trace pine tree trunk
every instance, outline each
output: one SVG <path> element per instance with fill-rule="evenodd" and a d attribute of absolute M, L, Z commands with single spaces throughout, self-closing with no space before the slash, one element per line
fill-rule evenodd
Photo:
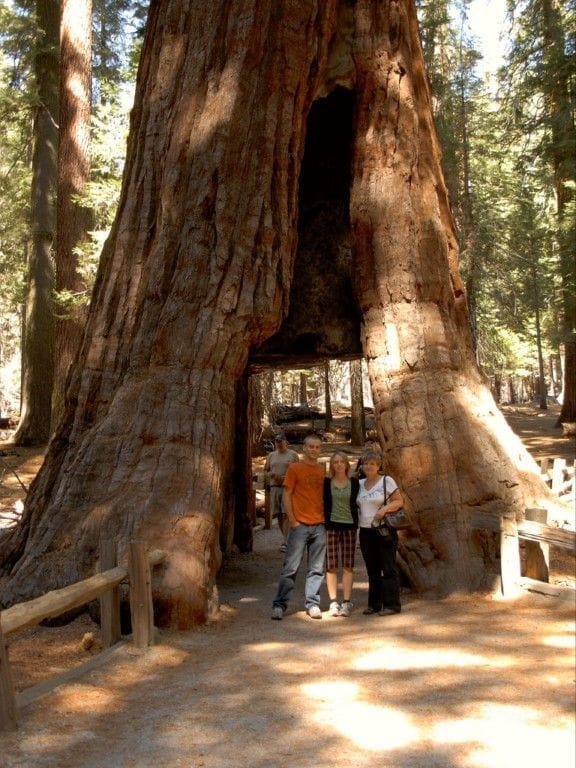
<path fill-rule="evenodd" d="M 67 374 L 79 347 L 87 312 L 85 301 L 86 285 L 79 271 L 75 248 L 87 239 L 91 221 L 91 212 L 79 200 L 86 190 L 90 172 L 91 70 L 92 38 L 92 0 L 62 0 L 60 35 L 60 89 L 56 258 L 56 290 L 60 296 L 56 311 L 54 385 L 52 403 L 52 424 L 56 424 L 62 415 Z M 69 298 L 63 300 L 61 292 L 66 292 Z"/>
<path fill-rule="evenodd" d="M 545 60 L 547 76 L 542 79 L 552 134 L 551 152 L 553 160 L 558 223 L 557 233 L 560 261 L 563 318 L 562 339 L 565 350 L 563 401 L 557 424 L 576 421 L 576 220 L 574 212 L 576 176 L 576 127 L 574 121 L 574 108 L 570 101 L 570 70 L 561 13 L 558 0 L 543 0 L 542 7 L 545 35 Z"/>
<path fill-rule="evenodd" d="M 104 251 L 81 353 L 68 388 L 65 414 L 29 496 L 22 524 L 0 548 L 10 578 L 2 598 L 9 603 L 86 574 L 93 566 L 99 534 L 120 539 L 122 557 L 131 536 L 143 536 L 168 552 L 167 564 L 153 587 L 161 622 L 183 627 L 205 619 L 212 608 L 216 575 L 221 559 L 219 535 L 233 471 L 236 433 L 237 389 L 245 374 L 250 351 L 277 331 L 286 312 L 296 250 L 299 175 L 310 105 L 338 85 L 355 90 L 356 108 L 351 195 L 351 236 L 366 357 L 374 395 L 376 421 L 388 471 L 397 479 L 422 528 L 422 537 L 402 544 L 410 580 L 423 591 L 480 586 L 486 582 L 486 569 L 494 565 L 469 525 L 472 510 L 519 514 L 548 500 L 537 469 L 506 425 L 475 367 L 450 215 L 443 184 L 413 4 L 408 0 L 381 3 L 302 0 L 284 5 L 271 0 L 246 0 L 232 9 L 226 1 L 159 0 L 151 5 L 139 72 L 122 196 L 115 225 Z"/>
<path fill-rule="evenodd" d="M 351 406 L 351 441 L 353 445 L 358 445 L 363 446 L 366 438 L 365 418 L 363 394 L 362 369 L 362 364 L 360 360 L 354 360 L 349 363 L 350 386 Z"/>
<path fill-rule="evenodd" d="M 17 445 L 36 445 L 46 443 L 50 435 L 52 390 L 54 357 L 54 323 L 53 306 L 54 268 L 52 254 L 56 220 L 55 212 L 56 194 L 58 131 L 58 94 L 59 0 L 36 0 L 36 12 L 39 34 L 34 61 L 34 68 L 38 97 L 34 120 L 34 146 L 32 164 L 32 190 L 31 213 L 32 244 L 29 256 L 25 333 L 24 337 L 21 418 L 13 440 Z"/>
<path fill-rule="evenodd" d="M 307 385 L 307 376 L 305 372 L 300 372 L 299 377 L 299 401 L 300 405 L 304 406 L 308 406 Z"/>
<path fill-rule="evenodd" d="M 329 432 L 331 428 L 331 424 L 333 416 L 332 413 L 330 386 L 330 365 L 329 361 L 325 361 L 323 370 L 324 376 L 324 393 L 325 415 L 325 431 Z"/>

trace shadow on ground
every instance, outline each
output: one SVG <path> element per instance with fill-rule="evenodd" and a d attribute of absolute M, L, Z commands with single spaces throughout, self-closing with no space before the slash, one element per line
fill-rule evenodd
<path fill-rule="evenodd" d="M 291 609 L 282 622 L 270 621 L 270 605 L 280 564 L 278 529 L 257 532 L 255 553 L 232 557 L 221 577 L 222 618 L 209 626 L 189 633 L 160 632 L 160 644 L 142 656 L 124 645 L 106 664 L 23 709 L 20 732 L 1 737 L 0 763 L 4 768 L 54 766 L 61 768 L 128 768 L 133 766 L 163 768 L 295 768 L 299 767 L 376 768 L 452 767 L 459 768 L 540 767 L 552 761 L 555 768 L 574 768 L 573 692 L 574 676 L 573 604 L 532 594 L 513 604 L 474 596 L 455 596 L 443 601 L 425 602 L 406 595 L 404 613 L 386 618 L 361 615 L 367 587 L 362 567 L 358 567 L 355 595 L 358 610 L 349 618 L 308 619 L 301 609 L 302 586 L 298 585 Z"/>

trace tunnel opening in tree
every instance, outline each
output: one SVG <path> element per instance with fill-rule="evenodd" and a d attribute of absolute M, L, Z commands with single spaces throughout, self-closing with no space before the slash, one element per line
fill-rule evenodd
<path fill-rule="evenodd" d="M 304 152 L 299 180 L 298 240 L 287 315 L 278 331 L 251 355 L 251 366 L 294 367 L 299 363 L 315 364 L 323 359 L 359 357 L 362 353 L 360 334 L 360 312 L 353 292 L 352 257 L 350 229 L 350 191 L 354 125 L 355 93 L 339 86 L 325 97 L 313 101 L 307 120 Z"/>

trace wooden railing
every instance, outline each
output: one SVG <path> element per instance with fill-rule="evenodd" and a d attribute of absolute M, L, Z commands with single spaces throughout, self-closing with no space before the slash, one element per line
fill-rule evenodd
<path fill-rule="evenodd" d="M 544 481 L 549 485 L 553 493 L 560 495 L 565 492 L 571 487 L 575 481 L 576 460 L 568 460 L 560 458 L 544 458 L 539 461 L 541 476 Z"/>
<path fill-rule="evenodd" d="M 536 583 L 546 584 L 549 580 L 549 545 L 576 551 L 576 531 L 547 525 L 547 511 L 543 509 L 526 509 L 524 520 L 518 521 L 501 516 L 479 513 L 473 516 L 471 527 L 500 533 L 501 588 L 503 596 L 510 597 L 518 595 L 520 588 L 531 588 Z M 521 576 L 521 568 L 519 544 L 521 539 L 525 541 L 525 577 Z M 547 589 L 538 589 L 553 595 L 558 591 L 551 587 Z"/>
<path fill-rule="evenodd" d="M 132 627 L 132 642 L 138 648 L 146 648 L 154 644 L 153 607 L 151 585 L 151 568 L 164 560 L 166 554 L 158 549 L 147 553 L 145 541 L 135 540 L 130 542 L 129 549 L 128 567 L 117 566 L 116 546 L 110 541 L 101 541 L 100 572 L 89 578 L 23 603 L 16 604 L 0 613 L 0 730 L 14 730 L 17 726 L 17 708 L 5 637 L 76 608 L 99 597 L 100 605 L 102 644 L 108 648 L 121 640 L 119 584 L 129 579 L 130 608 Z"/>

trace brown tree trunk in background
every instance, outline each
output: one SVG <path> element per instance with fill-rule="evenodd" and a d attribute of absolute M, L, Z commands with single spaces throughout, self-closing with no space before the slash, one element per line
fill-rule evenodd
<path fill-rule="evenodd" d="M 24 332 L 21 418 L 14 439 L 15 445 L 38 445 L 47 442 L 50 435 L 51 409 L 54 357 L 54 324 L 53 305 L 54 269 L 52 253 L 56 221 L 55 209 L 56 199 L 58 128 L 58 94 L 59 0 L 36 0 L 36 14 L 39 33 L 34 56 L 34 69 L 38 100 L 34 117 L 34 146 L 32 164 L 32 189 L 31 212 L 32 245 L 29 256 L 25 328 Z"/>
<path fill-rule="evenodd" d="M 87 238 L 91 223 L 91 211 L 78 200 L 85 193 L 90 171 L 91 69 L 92 37 L 92 0 L 62 0 L 60 34 L 60 121 L 59 125 L 56 260 L 56 290 L 59 294 L 56 310 L 54 385 L 52 403 L 52 423 L 54 428 L 62 415 L 67 374 L 79 347 L 87 312 L 86 285 L 80 273 L 75 248 Z M 69 298 L 64 299 L 61 292 L 65 292 Z"/>
<path fill-rule="evenodd" d="M 167 563 L 154 586 L 159 621 L 183 627 L 207 618 L 221 556 L 219 534 L 234 464 L 236 392 L 247 365 L 249 351 L 276 332 L 287 309 L 296 245 L 299 173 L 311 103 L 339 86 L 355 90 L 356 110 L 351 197 L 352 249 L 363 321 L 363 342 L 374 394 L 375 416 L 388 470 L 398 481 L 422 528 L 422 537 L 403 543 L 403 557 L 411 582 L 424 591 L 483 586 L 491 561 L 470 525 L 471 510 L 521 515 L 525 506 L 540 506 L 549 500 L 536 466 L 498 412 L 474 362 L 453 231 L 444 188 L 412 1 L 370 2 L 244 0 L 240 8 L 225 1 L 158 0 L 151 5 L 139 71 L 122 196 L 115 224 L 104 251 L 80 356 L 68 389 L 65 415 L 51 443 L 48 456 L 30 492 L 22 523 L 0 547 L 5 570 L 11 574 L 2 596 L 6 604 L 73 580 L 92 569 L 99 534 L 119 539 L 123 557 L 129 537 L 140 535 L 167 551 Z"/>
<path fill-rule="evenodd" d="M 308 405 L 307 386 L 307 374 L 304 372 L 300 372 L 299 377 L 299 401 L 300 405 L 306 406 Z"/>
<path fill-rule="evenodd" d="M 574 121 L 574 106 L 570 99 L 571 87 L 570 81 L 571 73 L 559 0 L 543 0 L 542 7 L 546 43 L 544 55 L 547 59 L 548 72 L 554 72 L 554 77 L 544 77 L 542 82 L 552 134 L 551 152 L 553 160 L 558 223 L 557 231 L 560 260 L 562 307 L 563 312 L 562 337 L 565 353 L 563 392 L 563 401 L 557 424 L 576 421 L 576 221 L 574 213 L 576 174 L 576 127 Z"/>
<path fill-rule="evenodd" d="M 327 359 L 324 364 L 324 391 L 325 413 L 325 430 L 330 432 L 332 419 L 333 417 L 331 404 L 330 381 L 330 363 Z"/>
<path fill-rule="evenodd" d="M 539 408 L 542 410 L 547 410 L 547 391 L 544 367 L 544 359 L 543 355 L 540 310 L 540 294 L 538 284 L 538 277 L 535 265 L 532 263 L 531 268 L 532 284 L 533 288 L 535 327 L 536 335 L 536 343 L 538 362 L 538 392 Z"/>
<path fill-rule="evenodd" d="M 362 373 L 362 364 L 361 360 L 354 360 L 349 362 L 351 406 L 351 441 L 353 445 L 358 445 L 363 446 L 366 438 L 365 416 L 364 407 Z"/>
<path fill-rule="evenodd" d="M 235 455 L 233 481 L 229 485 L 229 498 L 225 500 L 223 521 L 220 533 L 220 545 L 223 552 L 229 552 L 234 543 L 241 552 L 251 551 L 253 540 L 253 529 L 256 524 L 255 496 L 252 484 L 252 436 L 257 408 L 254 407 L 254 401 L 259 395 L 258 388 L 254 384 L 253 378 L 245 374 L 238 382 L 236 392 L 236 428 L 235 433 L 237 437 L 234 442 Z M 241 439 L 246 435 L 249 439 Z"/>

